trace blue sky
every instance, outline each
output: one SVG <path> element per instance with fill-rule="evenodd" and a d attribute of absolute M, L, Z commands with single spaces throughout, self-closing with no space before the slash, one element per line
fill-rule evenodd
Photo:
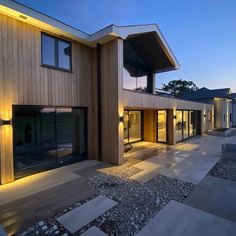
<path fill-rule="evenodd" d="M 110 24 L 123 25 L 157 23 L 181 65 L 180 70 L 158 74 L 157 84 L 160 89 L 162 84 L 174 79 L 179 79 L 192 80 L 200 87 L 218 88 L 227 87 L 231 87 L 232 91 L 236 92 L 236 0 L 128 0 L 18 0 L 18 1 L 64 22 L 88 33 L 92 33 Z"/>

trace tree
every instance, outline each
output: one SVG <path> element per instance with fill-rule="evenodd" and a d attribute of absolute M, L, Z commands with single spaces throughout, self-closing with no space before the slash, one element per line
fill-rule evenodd
<path fill-rule="evenodd" d="M 171 95 L 178 97 L 181 97 L 185 92 L 189 92 L 198 90 L 198 88 L 194 82 L 192 81 L 188 81 L 180 79 L 181 80 L 175 80 L 171 81 L 166 85 L 167 84 L 163 84 L 163 88 L 162 89 L 166 91 L 168 91 L 172 94 Z"/>

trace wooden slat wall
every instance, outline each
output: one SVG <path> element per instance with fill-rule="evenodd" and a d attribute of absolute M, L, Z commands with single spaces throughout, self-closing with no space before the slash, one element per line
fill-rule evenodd
<path fill-rule="evenodd" d="M 101 80 L 102 112 L 102 157 L 103 161 L 105 161 L 116 164 L 121 164 L 123 156 L 123 131 L 124 129 L 123 124 L 119 124 L 119 115 L 123 113 L 122 98 L 122 81 L 123 59 L 123 42 L 121 39 L 117 39 L 105 44 L 101 46 Z"/>
<path fill-rule="evenodd" d="M 94 49 L 75 42 L 72 43 L 72 51 L 73 73 L 69 73 L 46 68 L 40 66 L 41 62 L 41 30 L 33 26 L 1 14 L 0 15 L 0 119 L 12 119 L 12 104 L 33 105 L 38 105 L 69 106 L 88 107 L 88 127 L 89 158 L 95 158 L 97 154 L 96 109 L 95 111 L 96 99 L 96 84 L 94 60 Z M 13 178 L 13 155 L 12 128 L 0 127 L 1 166 L 2 183 L 12 182 Z"/>

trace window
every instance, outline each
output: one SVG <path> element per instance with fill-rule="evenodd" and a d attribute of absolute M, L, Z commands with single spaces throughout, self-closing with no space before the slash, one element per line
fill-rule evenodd
<path fill-rule="evenodd" d="M 207 121 L 210 122 L 212 121 L 212 112 L 208 110 L 207 113 Z"/>
<path fill-rule="evenodd" d="M 175 117 L 176 128 L 175 132 L 176 142 L 178 142 L 194 136 L 198 134 L 199 132 L 200 125 L 198 115 L 199 117 L 199 112 L 197 111 L 178 110 L 176 110 L 176 111 L 176 119 Z"/>
<path fill-rule="evenodd" d="M 14 156 L 16 176 L 18 178 L 45 170 L 72 163 L 79 161 L 85 160 L 87 156 L 87 135 L 86 110 L 82 108 L 68 107 L 54 107 L 32 106 L 13 106 L 14 116 L 14 130 L 13 128 L 14 136 Z"/>
<path fill-rule="evenodd" d="M 136 111 L 126 110 L 124 113 L 124 142 L 128 143 L 130 142 L 134 142 L 142 140 L 142 112 L 140 111 Z"/>
<path fill-rule="evenodd" d="M 70 71 L 72 70 L 71 65 L 71 42 L 66 41 L 52 36 L 44 33 L 42 33 L 42 37 L 41 38 L 42 42 L 41 47 L 42 45 L 41 53 L 42 51 L 42 65 L 48 67 L 57 69 L 61 70 Z"/>

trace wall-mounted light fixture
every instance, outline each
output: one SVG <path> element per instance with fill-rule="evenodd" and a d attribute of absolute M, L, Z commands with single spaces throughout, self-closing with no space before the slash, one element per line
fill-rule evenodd
<path fill-rule="evenodd" d="M 178 116 L 174 115 L 174 119 L 177 119 L 177 117 Z"/>
<path fill-rule="evenodd" d="M 27 20 L 27 16 L 21 15 L 19 15 L 19 18 L 22 20 L 26 21 Z"/>
<path fill-rule="evenodd" d="M 124 123 L 124 116 L 119 116 L 119 121 L 120 123 Z"/>
<path fill-rule="evenodd" d="M 206 118 L 206 114 L 204 114 L 204 118 Z"/>
<path fill-rule="evenodd" d="M 1 120 L 0 124 L 1 123 L 3 125 L 11 125 L 11 120 Z"/>

